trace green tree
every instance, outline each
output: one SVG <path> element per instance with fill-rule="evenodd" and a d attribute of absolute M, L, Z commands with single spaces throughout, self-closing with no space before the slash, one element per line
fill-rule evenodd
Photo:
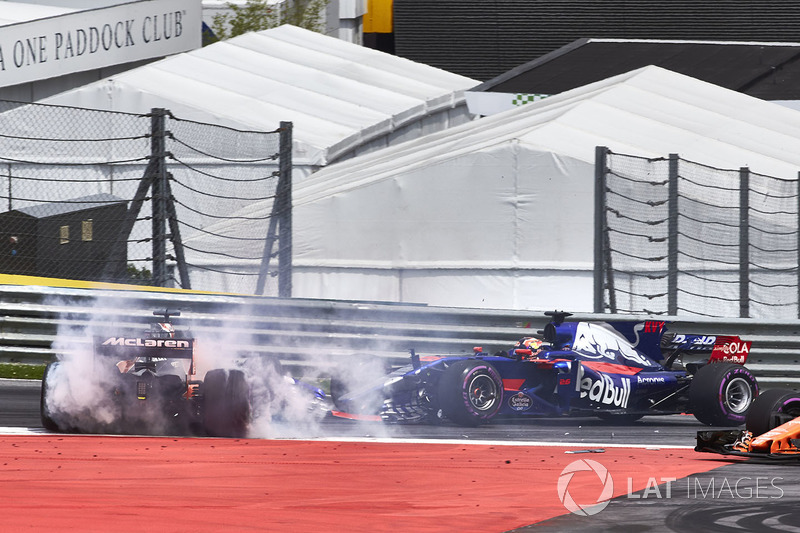
<path fill-rule="evenodd" d="M 133 263 L 128 263 L 127 268 L 127 272 L 128 280 L 123 280 L 130 284 L 147 285 L 152 282 L 152 272 L 143 266 L 140 270 Z"/>
<path fill-rule="evenodd" d="M 289 2 L 282 14 L 281 24 L 289 24 L 317 32 L 321 33 L 325 31 L 324 11 L 330 0 L 294 0 Z"/>
<path fill-rule="evenodd" d="M 325 31 L 324 11 L 330 0 L 285 0 L 280 4 L 269 5 L 267 0 L 248 0 L 243 6 L 230 3 L 225 4 L 230 12 L 215 15 L 212 24 L 212 29 L 219 40 L 231 38 L 252 31 L 259 31 L 275 27 L 284 24 L 290 24 L 317 32 Z"/>

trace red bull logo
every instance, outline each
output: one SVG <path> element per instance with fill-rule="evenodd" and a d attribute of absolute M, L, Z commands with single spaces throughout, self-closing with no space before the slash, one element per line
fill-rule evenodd
<path fill-rule="evenodd" d="M 588 376 L 584 377 L 584 372 L 582 366 L 578 369 L 578 378 L 576 381 L 576 391 L 580 392 L 580 397 L 584 398 L 588 397 L 590 401 L 623 408 L 627 407 L 630 398 L 631 390 L 631 383 L 629 378 L 620 378 L 620 385 L 616 385 L 611 377 L 605 374 L 601 374 L 598 379 Z"/>

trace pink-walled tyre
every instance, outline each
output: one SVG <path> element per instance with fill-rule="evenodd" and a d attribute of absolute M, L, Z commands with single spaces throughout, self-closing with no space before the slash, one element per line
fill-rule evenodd
<path fill-rule="evenodd" d="M 689 408 L 694 416 L 704 424 L 712 426 L 736 426 L 744 424 L 747 413 L 753 402 L 758 395 L 758 387 L 756 379 L 750 370 L 741 365 L 726 363 L 712 363 L 701 367 L 694 376 L 690 385 L 688 394 Z"/>
<path fill-rule="evenodd" d="M 502 380 L 498 372 L 490 363 L 475 359 L 469 359 L 456 362 L 446 369 L 438 385 L 438 394 L 439 404 L 444 416 L 457 424 L 465 426 L 474 426 L 487 421 L 494 417 L 500 409 L 502 403 L 503 389 Z"/>

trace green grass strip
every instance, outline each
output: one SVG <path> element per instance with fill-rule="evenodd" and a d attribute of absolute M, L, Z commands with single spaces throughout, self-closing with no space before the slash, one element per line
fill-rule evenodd
<path fill-rule="evenodd" d="M 41 380 L 43 376 L 45 365 L 10 363 L 0 363 L 0 378 L 23 379 L 36 379 Z"/>

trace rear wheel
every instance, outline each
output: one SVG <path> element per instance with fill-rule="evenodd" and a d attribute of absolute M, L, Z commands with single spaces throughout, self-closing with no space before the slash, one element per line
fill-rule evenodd
<path fill-rule="evenodd" d="M 755 377 L 748 369 L 740 365 L 724 363 L 712 363 L 699 368 L 693 378 L 689 388 L 689 408 L 697 419 L 706 425 L 719 426 L 740 425 L 744 423 L 747 412 L 758 394 L 758 387 Z"/>
<path fill-rule="evenodd" d="M 795 418 L 800 416 L 800 393 L 786 389 L 772 389 L 764 392 L 757 397 L 746 416 L 746 429 L 751 432 L 754 436 L 758 436 Z"/>
<path fill-rule="evenodd" d="M 502 380 L 498 372 L 490 363 L 474 359 L 458 361 L 446 369 L 438 385 L 438 394 L 439 404 L 445 416 L 457 424 L 467 426 L 475 426 L 490 419 L 496 415 L 501 406 L 503 391 Z"/>
<path fill-rule="evenodd" d="M 63 432 L 64 430 L 54 418 L 55 415 L 50 404 L 50 392 L 53 385 L 47 382 L 51 379 L 55 370 L 59 365 L 58 361 L 46 365 L 42 380 L 40 399 L 40 415 L 42 424 L 45 429 L 56 432 Z"/>
<path fill-rule="evenodd" d="M 243 372 L 239 370 L 214 369 L 208 372 L 202 385 L 204 408 L 204 426 L 209 436 L 226 437 L 242 437 L 246 436 L 250 415 L 249 389 Z"/>

